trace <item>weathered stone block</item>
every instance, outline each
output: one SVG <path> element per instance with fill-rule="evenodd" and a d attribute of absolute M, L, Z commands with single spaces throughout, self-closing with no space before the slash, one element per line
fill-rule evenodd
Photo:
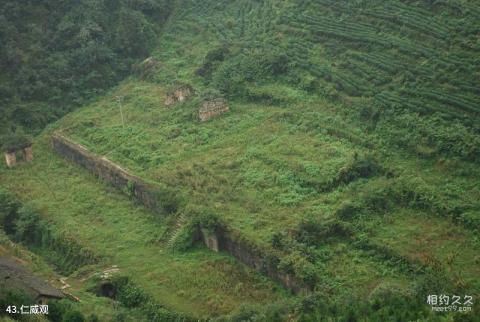
<path fill-rule="evenodd" d="M 16 156 L 15 152 L 10 152 L 12 153 L 6 152 L 5 154 L 5 158 L 7 166 L 11 168 L 12 167 L 16 166 Z"/>
<path fill-rule="evenodd" d="M 33 151 L 31 147 L 28 147 L 24 149 L 23 152 L 24 161 L 28 162 L 32 162 L 33 160 Z"/>
<path fill-rule="evenodd" d="M 229 111 L 229 107 L 227 102 L 223 99 L 217 99 L 209 101 L 205 101 L 199 111 L 199 117 L 202 122 L 206 121 L 215 116 L 225 113 Z"/>

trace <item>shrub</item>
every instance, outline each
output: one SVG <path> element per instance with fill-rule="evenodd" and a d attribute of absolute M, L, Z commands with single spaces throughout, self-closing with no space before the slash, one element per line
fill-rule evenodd
<path fill-rule="evenodd" d="M 224 44 L 223 46 L 210 50 L 206 55 L 204 59 L 204 65 L 212 64 L 214 62 L 223 61 L 226 57 L 229 54 L 230 50 L 228 45 Z"/>
<path fill-rule="evenodd" d="M 304 322 L 311 321 L 395 321 L 421 321 L 432 320 L 431 312 L 425 304 L 423 298 L 405 294 L 400 292 L 389 290 L 377 293 L 369 300 L 347 296 L 336 301 L 331 300 L 323 294 L 314 293 L 304 298 L 296 305 L 295 310 L 296 320 Z"/>
<path fill-rule="evenodd" d="M 17 310 L 23 305 L 34 302 L 34 299 L 28 294 L 22 290 L 16 289 L 5 288 L 2 281 L 0 281 L 0 285 L 1 289 L 0 294 L 0 317 L 10 315 L 8 316 L 13 317 L 6 312 L 6 308 L 9 306 L 16 306 Z"/>
<path fill-rule="evenodd" d="M 375 156 L 371 154 L 359 155 L 355 153 L 351 162 L 341 169 L 340 170 L 337 176 L 337 182 L 345 184 L 351 182 L 359 178 L 367 178 L 384 173 L 385 172 L 383 168 L 379 163 Z"/>
<path fill-rule="evenodd" d="M 144 304 L 147 299 L 147 295 L 144 294 L 142 290 L 135 286 L 128 277 L 122 276 L 118 276 L 112 279 L 112 283 L 117 291 L 115 297 L 116 300 L 120 302 L 128 308 L 132 308 L 140 306 Z"/>
<path fill-rule="evenodd" d="M 325 222 L 319 219 L 315 218 L 308 218 L 301 221 L 298 226 L 295 237 L 297 241 L 313 246 L 323 243 L 327 242 L 333 238 L 343 238 L 351 236 L 352 232 L 350 228 L 345 224 L 337 221 Z"/>
<path fill-rule="evenodd" d="M 200 68 L 195 71 L 198 76 L 209 78 L 212 74 L 219 63 L 223 61 L 230 52 L 228 45 L 223 45 L 223 46 L 210 50 L 205 56 L 203 64 Z"/>
<path fill-rule="evenodd" d="M 2 151 L 7 152 L 12 152 L 23 149 L 32 145 L 31 141 L 27 136 L 18 134 L 8 134 L 1 137 L 1 143 L 2 141 L 1 147 Z"/>
<path fill-rule="evenodd" d="M 93 263 L 97 261 L 96 256 L 90 251 L 83 248 L 73 240 L 68 238 L 60 233 L 45 221 L 33 204 L 26 204 L 20 208 L 18 204 L 13 207 L 3 207 L 10 212 L 4 218 L 5 232 L 19 242 L 23 242 L 28 246 L 34 246 L 34 250 L 43 249 L 48 249 L 48 259 L 55 264 L 59 270 L 68 275 L 79 267 L 88 263 Z M 1 200 L 3 195 L 0 190 L 0 212 L 2 209 Z"/>
<path fill-rule="evenodd" d="M 86 320 L 82 313 L 76 308 L 76 304 L 68 300 L 64 299 L 65 300 L 53 301 L 48 302 L 48 317 L 50 321 L 54 322 L 79 321 L 77 322 L 90 321 L 94 321 L 99 319 L 95 315 L 91 315 L 90 319 Z"/>
<path fill-rule="evenodd" d="M 176 232 L 174 237 L 173 244 L 169 246 L 171 246 L 173 250 L 178 251 L 185 251 L 192 247 L 198 239 L 198 226 L 193 221 L 189 221 L 179 228 L 179 231 Z"/>
<path fill-rule="evenodd" d="M 85 322 L 85 318 L 83 314 L 81 312 L 74 310 L 66 313 L 63 317 L 62 321 L 65 322 Z"/>
<path fill-rule="evenodd" d="M 280 76 L 288 72 L 289 59 L 284 53 L 279 50 L 273 50 L 270 48 L 251 49 L 247 54 L 238 54 L 220 65 L 212 75 L 212 84 L 222 92 L 231 97 L 248 97 L 247 87 L 248 83 L 253 83 L 257 84 L 266 81 L 276 79 Z"/>
<path fill-rule="evenodd" d="M 201 93 L 200 98 L 203 101 L 210 101 L 218 99 L 222 99 L 224 97 L 222 93 L 216 89 L 209 88 Z"/>
<path fill-rule="evenodd" d="M 18 209 L 20 206 L 18 202 L 16 201 L 15 197 L 6 190 L 0 188 L 0 228 L 3 228 L 8 235 L 14 232 L 13 225 L 13 221 L 17 214 Z"/>
<path fill-rule="evenodd" d="M 41 220 L 40 216 L 33 206 L 27 204 L 21 207 L 18 211 L 18 216 L 15 222 L 15 239 L 18 241 L 23 241 L 27 243 L 34 243 L 40 240 L 42 238 L 39 236 L 39 225 L 41 225 Z"/>
<path fill-rule="evenodd" d="M 117 290 L 115 298 L 118 301 L 128 308 L 138 308 L 145 313 L 148 318 L 148 321 L 157 322 L 181 322 L 193 321 L 193 320 L 176 312 L 170 311 L 164 307 L 155 303 L 150 296 L 145 293 L 131 281 L 129 277 L 123 276 L 117 276 L 112 279 L 112 282 Z"/>
<path fill-rule="evenodd" d="M 214 212 L 209 210 L 210 209 L 203 209 L 199 211 L 198 210 L 194 211 L 192 211 L 192 215 L 194 218 L 193 222 L 198 226 L 199 226 L 213 233 L 214 232 L 218 229 L 221 225 L 218 215 Z"/>

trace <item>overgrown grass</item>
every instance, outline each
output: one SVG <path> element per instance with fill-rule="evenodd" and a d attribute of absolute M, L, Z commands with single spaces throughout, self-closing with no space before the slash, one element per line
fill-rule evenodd
<path fill-rule="evenodd" d="M 147 181 L 156 181 L 179 192 L 186 199 L 174 216 L 192 209 L 217 217 L 250 243 L 281 255 L 279 266 L 306 279 L 318 293 L 331 296 L 332 304 L 306 298 L 295 312 L 294 301 L 284 307 L 304 321 L 321 317 L 320 308 L 332 314 L 350 298 L 353 308 L 380 319 L 388 313 L 379 309 L 385 288 L 395 289 L 382 300 L 415 310 L 411 315 L 392 309 L 387 312 L 400 318 L 428 319 L 421 301 L 426 293 L 463 290 L 478 295 L 480 290 L 478 264 L 480 208 L 478 98 L 475 82 L 478 68 L 476 34 L 478 30 L 477 5 L 464 2 L 374 1 L 366 7 L 362 1 L 188 1 L 184 1 L 165 27 L 161 48 L 152 54 L 159 67 L 142 78 L 132 77 L 97 101 L 51 126 L 33 147 L 40 152 L 36 163 L 0 173 L 0 177 L 23 199 L 35 199 L 60 227 L 79 227 L 75 234 L 79 241 L 110 262 L 125 268 L 139 287 L 166 306 L 188 313 L 212 314 L 231 311 L 241 303 L 270 302 L 284 296 L 270 293 L 271 284 L 239 269 L 231 258 L 194 247 L 183 236 L 175 254 L 163 246 L 171 226 L 136 206 L 79 170 L 60 161 L 47 147 L 47 136 L 56 130 L 135 173 Z M 215 92 L 228 98 L 231 112 L 204 123 L 199 122 L 198 113 L 203 93 Z M 200 95 L 166 109 L 163 103 L 168 90 L 179 83 L 192 85 Z M 286 312 L 272 307 L 267 315 L 249 306 L 237 312 L 238 319 L 255 316 L 272 321 Z M 350 318 L 357 313 L 336 311 L 341 317 Z M 117 97 L 122 97 L 123 126 Z M 361 298 L 373 299 L 365 304 L 358 304 Z"/>

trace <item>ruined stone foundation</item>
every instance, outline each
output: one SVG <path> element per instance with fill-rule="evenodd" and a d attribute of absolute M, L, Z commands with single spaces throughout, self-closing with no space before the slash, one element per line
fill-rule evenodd
<path fill-rule="evenodd" d="M 206 121 L 215 116 L 225 113 L 229 111 L 229 107 L 227 102 L 223 99 L 215 99 L 217 100 L 208 101 L 204 102 L 202 106 L 199 111 L 199 117 L 202 122 Z"/>

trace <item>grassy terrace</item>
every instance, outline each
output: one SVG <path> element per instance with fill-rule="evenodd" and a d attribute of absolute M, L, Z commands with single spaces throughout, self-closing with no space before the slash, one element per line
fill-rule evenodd
<path fill-rule="evenodd" d="M 56 128 L 99 155 L 104 155 L 148 180 L 164 183 L 188 198 L 188 205 L 202 208 L 217 214 L 246 238 L 267 249 L 279 248 L 272 240 L 279 238 L 285 243 L 310 245 L 317 279 L 327 281 L 334 294 L 368 294 L 377 287 L 393 284 L 403 289 L 409 289 L 416 266 L 434 267 L 440 261 L 452 284 L 478 292 L 478 239 L 468 225 L 452 224 L 450 212 L 459 207 L 467 208 L 473 216 L 478 208 L 478 169 L 466 162 L 435 162 L 422 160 L 390 148 L 384 148 L 381 139 L 372 134 L 364 134 L 354 123 L 333 117 L 334 106 L 320 98 L 298 99 L 287 109 L 283 106 L 263 106 L 233 102 L 230 113 L 205 123 L 197 121 L 197 99 L 166 109 L 163 104 L 165 90 L 161 86 L 145 82 L 128 81 L 98 102 L 65 118 Z M 354 155 L 370 154 L 368 145 L 377 146 L 377 162 L 387 173 L 356 178 L 347 184 L 335 182 L 337 177 L 354 162 Z M 309 221 L 327 225 L 339 221 L 344 223 L 355 233 L 338 236 L 319 231 L 324 240 L 302 240 L 298 235 Z M 367 210 L 349 219 L 339 218 L 345 204 L 366 203 Z M 399 208 L 394 199 L 410 192 L 416 193 L 422 202 L 411 200 Z M 124 96 L 123 111 L 127 126 L 123 127 L 114 97 Z M 395 261 L 402 259 L 408 264 L 402 268 L 396 267 Z M 294 247 L 287 250 L 290 256 L 301 256 Z M 302 111 L 303 119 L 291 114 L 292 109 Z M 399 188 L 391 197 L 388 190 L 392 186 Z M 309 124 L 313 120 L 318 121 L 313 130 Z"/>
<path fill-rule="evenodd" d="M 154 297 L 159 303 L 173 310 L 195 316 L 228 313 L 244 304 L 272 302 L 283 297 L 282 292 L 275 292 L 276 286 L 224 255 L 213 253 L 203 248 L 196 248 L 184 253 L 174 253 L 165 246 L 165 239 L 169 222 L 152 214 L 113 189 L 102 183 L 85 171 L 67 163 L 50 150 L 48 135 L 44 135 L 36 143 L 36 161 L 31 165 L 24 165 L 12 171 L 1 171 L 2 186 L 16 192 L 21 201 L 33 200 L 44 216 L 54 227 L 93 253 L 100 259 L 99 263 L 80 268 L 74 275 L 77 281 L 93 273 L 115 265 L 119 266 L 121 273 L 133 277 L 133 281 L 143 290 Z M 48 254 L 40 253 L 48 259 Z"/>

